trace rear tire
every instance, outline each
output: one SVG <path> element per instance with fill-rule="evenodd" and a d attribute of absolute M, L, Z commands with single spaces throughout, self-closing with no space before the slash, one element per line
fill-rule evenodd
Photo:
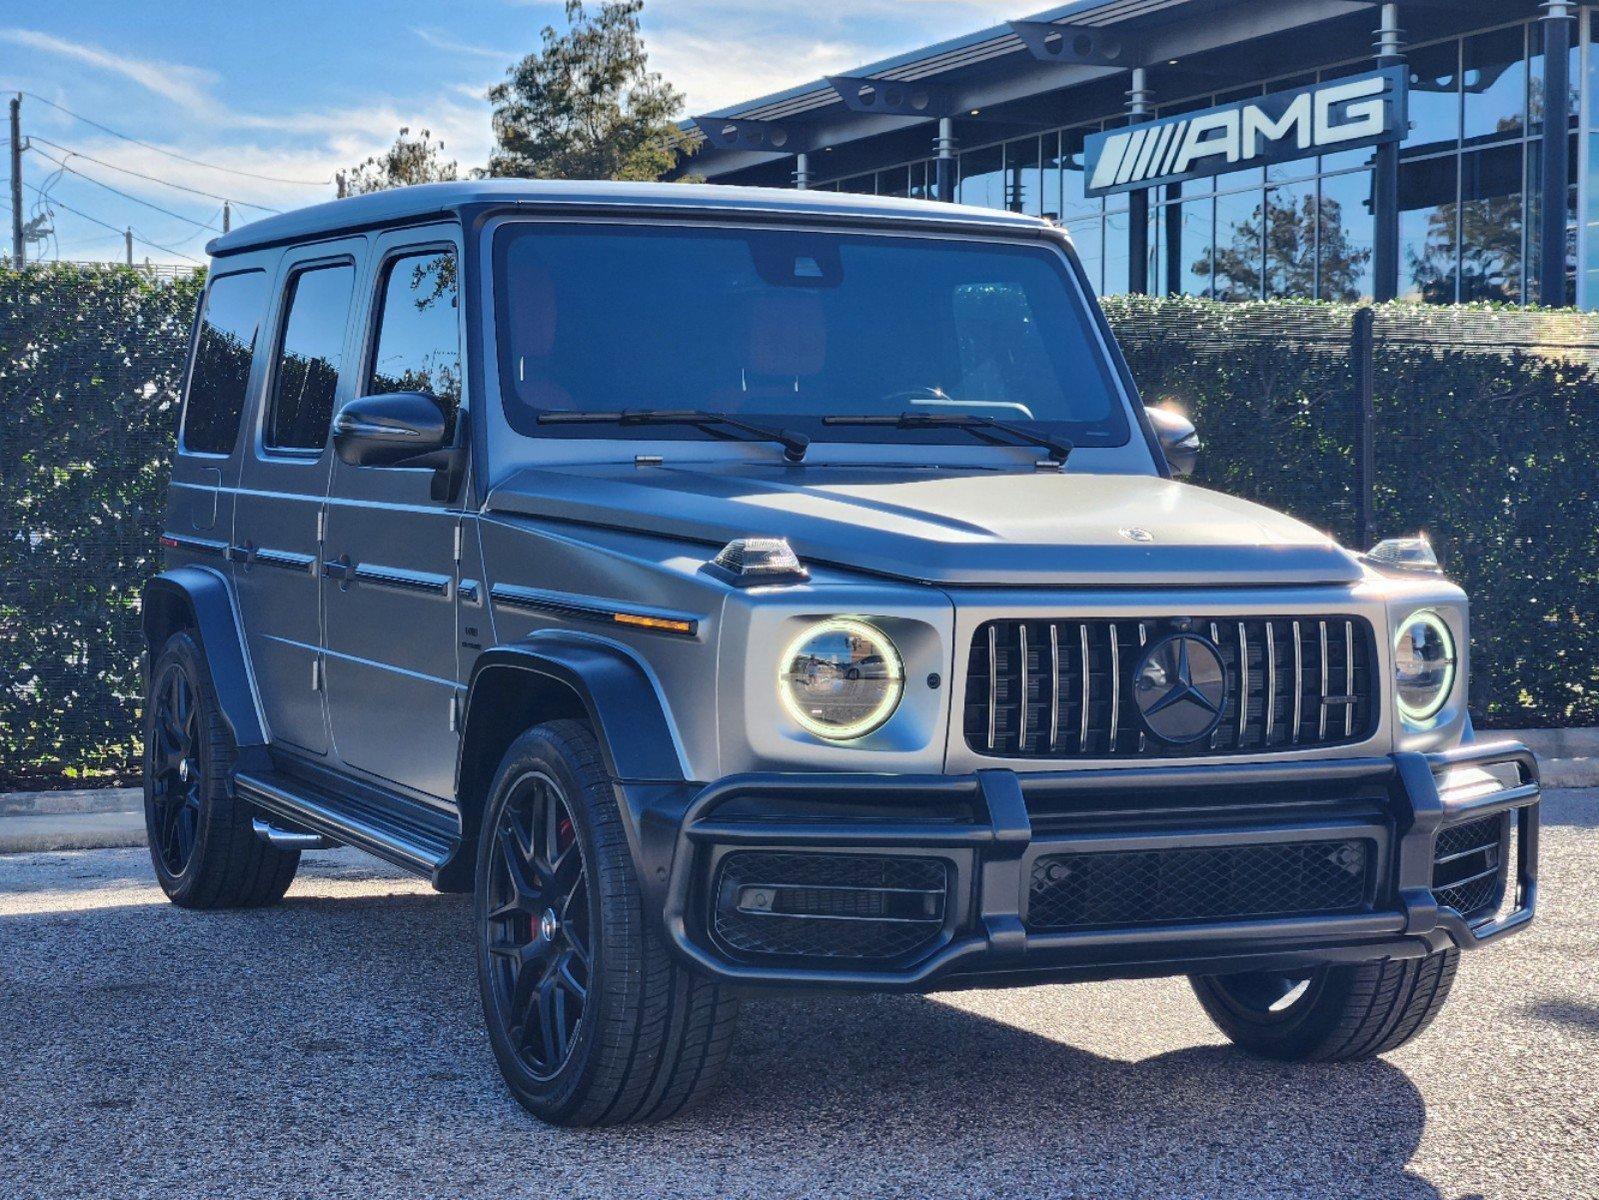
<path fill-rule="evenodd" d="M 519 737 L 505 753 L 491 789 L 479 835 L 474 906 L 480 989 L 491 1046 L 511 1093 L 529 1112 L 550 1123 L 579 1126 L 655 1121 L 671 1117 L 710 1091 L 727 1055 L 736 1019 L 736 1001 L 726 989 L 674 961 L 660 930 L 659 913 L 646 913 L 616 798 L 592 732 L 581 722 L 562 720 L 538 726 Z"/>
<path fill-rule="evenodd" d="M 1376 961 L 1349 966 L 1324 967 L 1294 977 L 1265 972 L 1226 976 L 1194 977 L 1190 980 L 1202 1006 L 1221 1031 L 1240 1048 L 1270 1058 L 1295 1061 L 1356 1061 L 1372 1058 L 1400 1047 L 1424 1031 L 1440 1011 L 1450 993 L 1460 951 L 1451 949 L 1414 959 Z"/>
<path fill-rule="evenodd" d="M 159 884 L 174 905 L 198 909 L 265 906 L 279 901 L 296 875 L 299 851 L 284 851 L 265 842 L 252 831 L 253 810 L 229 794 L 228 782 L 235 758 L 234 742 L 221 715 L 203 653 L 190 633 L 178 632 L 169 639 L 152 664 L 144 725 L 144 806 L 149 847 Z"/>

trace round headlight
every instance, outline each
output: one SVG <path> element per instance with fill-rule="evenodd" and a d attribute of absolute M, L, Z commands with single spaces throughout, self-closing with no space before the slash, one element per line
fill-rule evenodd
<path fill-rule="evenodd" d="M 814 625 L 791 643 L 780 664 L 779 692 L 786 711 L 807 731 L 826 740 L 845 741 L 860 738 L 881 726 L 894 711 L 903 693 L 903 666 L 896 648 L 884 633 L 861 620 L 833 619 Z"/>
<path fill-rule="evenodd" d="M 1411 722 L 1425 722 L 1437 715 L 1447 701 L 1455 682 L 1457 662 L 1454 638 L 1444 620 L 1434 611 L 1421 611 L 1411 615 L 1400 626 L 1394 642 L 1394 663 L 1397 704 L 1401 716 Z"/>

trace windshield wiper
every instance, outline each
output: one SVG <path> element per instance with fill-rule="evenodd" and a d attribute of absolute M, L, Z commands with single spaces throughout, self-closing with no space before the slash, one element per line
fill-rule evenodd
<path fill-rule="evenodd" d="M 980 435 L 989 431 L 1007 435 L 1023 443 L 1047 449 L 1052 457 L 1045 463 L 1062 469 L 1074 448 L 1073 443 L 1066 439 L 1033 432 L 1023 427 L 989 417 L 969 414 L 904 412 L 898 415 L 857 415 L 823 416 L 823 425 L 844 426 L 885 426 L 903 429 L 950 428 L 968 431 Z"/>
<path fill-rule="evenodd" d="M 615 424 L 625 426 L 656 425 L 678 425 L 694 427 L 713 434 L 722 429 L 734 429 L 751 435 L 755 439 L 777 443 L 783 447 L 785 460 L 797 464 L 804 460 L 810 441 L 805 435 L 789 430 L 781 430 L 748 422 L 723 414 L 698 410 L 639 409 L 614 412 L 555 411 L 538 414 L 538 424 Z"/>

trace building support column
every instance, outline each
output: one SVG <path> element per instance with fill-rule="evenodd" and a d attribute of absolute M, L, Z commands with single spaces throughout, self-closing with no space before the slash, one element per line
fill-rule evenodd
<path fill-rule="evenodd" d="M 946 203 L 955 201 L 956 179 L 956 145 L 953 118 L 945 117 L 939 120 L 937 138 L 935 144 L 937 156 L 935 162 L 935 198 Z"/>
<path fill-rule="evenodd" d="M 1372 188 L 1372 204 L 1374 220 L 1373 263 L 1374 298 L 1378 302 L 1391 301 L 1397 297 L 1399 288 L 1399 189 L 1400 142 L 1389 142 L 1376 147 Z M 1376 63 L 1379 68 L 1402 66 L 1405 61 L 1402 51 L 1402 31 L 1399 26 L 1399 7 L 1397 3 L 1384 3 L 1381 10 L 1381 26 L 1376 32 Z"/>
<path fill-rule="evenodd" d="M 800 152 L 795 157 L 795 167 L 793 176 L 795 188 L 799 190 L 808 190 L 810 185 L 810 168 L 808 152 Z"/>
<path fill-rule="evenodd" d="M 1128 237 L 1129 271 L 1128 294 L 1147 294 L 1149 290 L 1149 228 L 1150 188 L 1142 188 L 1129 193 L 1129 224 Z M 1146 68 L 1136 66 L 1131 73 L 1131 86 L 1127 94 L 1129 103 L 1129 124 L 1134 125 L 1152 120 L 1151 94 L 1148 88 Z"/>
<path fill-rule="evenodd" d="M 1572 36 L 1571 5 L 1564 0 L 1546 0 L 1542 22 L 1544 53 L 1544 110 L 1540 182 L 1540 218 L 1535 257 L 1539 303 L 1558 307 L 1566 302 L 1567 252 L 1567 213 L 1570 161 L 1567 107 L 1570 88 L 1569 56 Z"/>

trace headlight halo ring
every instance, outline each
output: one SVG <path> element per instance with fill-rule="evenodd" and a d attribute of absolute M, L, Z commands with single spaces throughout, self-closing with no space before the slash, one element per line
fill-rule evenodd
<path fill-rule="evenodd" d="M 806 626 L 787 646 L 778 664 L 778 693 L 784 711 L 800 728 L 822 740 L 835 743 L 855 741 L 877 730 L 892 717 L 904 695 L 905 675 L 902 656 L 890 636 L 878 626 L 861 617 L 837 616 L 814 621 Z M 882 674 L 866 681 L 883 683 L 882 692 L 865 713 L 848 720 L 829 722 L 808 710 L 796 693 L 794 668 L 808 647 L 822 639 L 837 635 L 859 641 L 872 651 L 882 667 Z M 861 683 L 863 679 L 859 666 L 852 662 L 847 669 L 829 668 L 833 678 L 847 686 Z M 859 703 L 842 702 L 840 707 L 857 707 Z"/>
<path fill-rule="evenodd" d="M 1393 640 L 1394 661 L 1393 665 L 1395 702 L 1400 717 L 1413 726 L 1424 726 L 1432 722 L 1445 707 L 1454 691 L 1459 671 L 1458 649 L 1454 633 L 1442 615 L 1434 609 L 1422 608 L 1411 613 L 1398 623 Z M 1435 633 L 1443 650 L 1441 658 L 1442 671 L 1438 682 L 1411 686 L 1415 689 L 1427 688 L 1431 691 L 1424 703 L 1416 704 L 1406 697 L 1405 667 L 1401 662 L 1402 647 L 1417 626 Z M 1431 670 L 1431 665 L 1414 660 L 1408 669 L 1415 675 Z"/>

